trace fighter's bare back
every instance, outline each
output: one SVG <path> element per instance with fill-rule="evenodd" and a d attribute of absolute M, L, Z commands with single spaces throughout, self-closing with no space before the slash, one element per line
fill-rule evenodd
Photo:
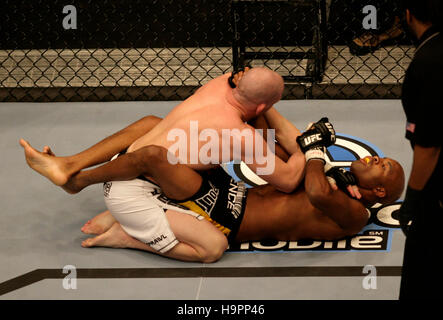
<path fill-rule="evenodd" d="M 229 101 L 228 94 L 233 90 L 229 86 L 227 80 L 230 74 L 226 74 L 212 80 L 203 86 L 190 97 L 177 106 L 153 129 L 130 145 L 127 152 L 132 152 L 149 145 L 156 145 L 168 148 L 175 142 L 167 140 L 168 133 L 174 129 L 183 129 L 188 135 L 189 139 L 190 127 L 191 121 L 198 121 L 198 131 L 205 129 L 213 129 L 220 133 L 222 129 L 232 129 L 236 128 L 240 130 L 247 128 L 254 130 L 252 127 L 243 122 L 237 109 L 233 108 L 232 101 Z M 186 163 L 192 168 L 201 170 L 210 168 L 214 166 L 213 164 L 203 164 L 199 161 L 198 165 L 190 162 L 190 153 L 188 152 L 188 159 L 180 159 L 182 163 Z M 198 151 L 205 142 L 199 141 Z M 190 151 L 188 138 L 188 149 Z"/>

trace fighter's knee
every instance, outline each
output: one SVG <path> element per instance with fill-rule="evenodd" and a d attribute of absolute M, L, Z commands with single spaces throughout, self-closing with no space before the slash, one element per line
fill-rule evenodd
<path fill-rule="evenodd" d="M 228 247 L 228 243 L 225 236 L 222 235 L 220 238 L 214 239 L 216 240 L 212 243 L 211 247 L 206 250 L 204 255 L 202 258 L 202 262 L 207 263 L 213 263 L 219 260 Z"/>
<path fill-rule="evenodd" d="M 167 149 L 163 148 L 164 147 L 154 145 L 150 145 L 142 148 L 138 150 L 138 165 L 142 167 L 148 166 L 165 161 L 167 161 Z"/>
<path fill-rule="evenodd" d="M 150 145 L 143 148 L 144 150 L 144 157 L 151 160 L 162 160 L 166 159 L 167 151 L 168 150 L 163 147 L 155 145 Z"/>
<path fill-rule="evenodd" d="M 219 251 L 215 251 L 207 252 L 202 259 L 202 262 L 205 263 L 213 263 L 218 261 L 222 256 L 224 251 L 218 250 Z"/>

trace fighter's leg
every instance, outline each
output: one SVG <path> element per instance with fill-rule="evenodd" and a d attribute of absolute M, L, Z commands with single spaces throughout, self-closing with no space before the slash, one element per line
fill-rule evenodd
<path fill-rule="evenodd" d="M 70 172 L 74 173 L 86 168 L 109 161 L 114 155 L 129 147 L 133 142 L 153 129 L 162 119 L 158 117 L 150 115 L 143 118 L 131 124 L 125 128 L 104 139 L 91 147 L 75 155 L 66 157 L 66 162 L 71 164 Z"/>
<path fill-rule="evenodd" d="M 142 174 L 153 179 L 160 187 L 162 191 L 168 198 L 176 200 L 183 200 L 194 196 L 200 188 L 203 180 L 201 175 L 193 169 L 186 165 L 178 163 L 173 164 L 169 161 L 174 157 L 165 147 L 150 145 L 152 146 L 145 147 L 139 155 L 141 157 L 140 161 Z"/>
<path fill-rule="evenodd" d="M 177 238 L 183 246 L 176 246 L 164 255 L 167 257 L 187 261 L 187 258 L 190 253 L 193 253 L 196 260 L 189 260 L 192 261 L 198 261 L 208 263 L 217 261 L 223 254 L 227 248 L 228 244 L 226 236 L 211 223 L 207 219 L 199 220 L 192 216 L 170 210 L 169 209 L 166 213 L 170 226 Z"/>
<path fill-rule="evenodd" d="M 125 232 L 118 222 L 114 223 L 111 228 L 104 233 L 96 237 L 88 239 L 82 242 L 82 247 L 91 247 L 98 246 L 118 248 L 128 248 L 141 250 L 159 254 L 167 257 L 184 261 L 195 261 L 209 263 L 217 261 L 222 255 L 227 248 L 227 238 L 207 220 L 199 220 L 192 216 L 170 210 L 165 212 L 171 228 L 179 241 L 179 243 L 166 253 L 159 253 L 146 244 L 132 237 Z"/>
<path fill-rule="evenodd" d="M 123 155 L 103 165 L 93 169 L 82 171 L 71 178 L 69 184 L 64 186 L 65 190 L 71 193 L 75 193 L 90 185 L 110 181 L 122 181 L 131 180 L 141 175 L 147 176 L 153 179 L 161 188 L 164 194 L 171 199 L 182 200 L 193 196 L 199 189 L 203 180 L 200 175 L 192 169 L 185 165 L 181 164 L 171 164 L 168 159 L 168 150 L 163 147 L 151 145 Z"/>
<path fill-rule="evenodd" d="M 154 116 L 148 116 L 143 118 L 114 134 L 108 137 L 86 150 L 72 156 L 62 157 L 56 157 L 52 154 L 45 152 L 40 152 L 33 148 L 27 141 L 20 139 L 20 145 L 24 148 L 26 160 L 30 167 L 50 180 L 55 184 L 61 186 L 65 184 L 72 175 L 81 170 L 110 160 L 115 154 L 123 150 L 140 137 L 148 132 L 162 120 Z"/>
<path fill-rule="evenodd" d="M 180 164 L 172 165 L 167 160 L 167 149 L 156 146 L 148 146 L 141 151 L 149 151 L 144 153 L 145 159 L 149 160 L 150 165 L 147 165 L 145 169 L 141 169 L 140 172 L 145 172 L 155 180 L 161 188 L 163 193 L 168 197 L 175 200 L 182 200 L 193 196 L 199 189 L 202 183 L 202 177 L 192 169 L 184 165 Z M 116 220 L 112 216 L 108 210 L 101 213 L 85 224 L 81 230 L 85 233 L 90 234 L 100 234 L 108 230 Z"/>

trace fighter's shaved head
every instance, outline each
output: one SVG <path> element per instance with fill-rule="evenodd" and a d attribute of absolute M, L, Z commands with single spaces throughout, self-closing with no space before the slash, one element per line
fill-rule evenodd
<path fill-rule="evenodd" d="M 256 67 L 251 69 L 243 75 L 238 85 L 238 93 L 247 101 L 256 105 L 262 104 L 271 105 L 279 101 L 282 95 L 284 87 L 284 82 L 281 76 L 272 70 L 265 68 Z"/>
<path fill-rule="evenodd" d="M 377 202 L 383 204 L 392 203 L 399 199 L 403 191 L 405 183 L 405 176 L 403 168 L 399 162 L 391 158 L 381 158 L 378 156 L 369 156 L 352 162 L 351 167 L 351 172 L 357 177 L 359 190 L 366 202 L 372 204 Z"/>
<path fill-rule="evenodd" d="M 393 159 L 389 159 L 390 163 L 387 164 L 391 167 L 392 174 L 386 176 L 384 180 L 384 185 L 386 189 L 386 196 L 383 203 L 392 203 L 399 199 L 404 189 L 405 181 L 405 176 L 404 171 L 400 163 Z"/>

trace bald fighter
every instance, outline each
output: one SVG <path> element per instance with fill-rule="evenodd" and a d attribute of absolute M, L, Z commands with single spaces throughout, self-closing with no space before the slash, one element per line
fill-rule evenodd
<path fill-rule="evenodd" d="M 169 164 L 166 157 L 167 151 L 160 147 L 150 146 L 153 151 L 147 162 L 151 163 L 150 170 L 167 172 L 173 178 L 162 182 L 162 193 L 156 199 L 165 206 L 184 212 L 191 209 L 201 214 L 232 242 L 272 239 L 287 241 L 303 239 L 333 240 L 356 234 L 367 224 L 368 214 L 366 208 L 376 203 L 391 203 L 399 198 L 403 190 L 405 177 L 401 165 L 391 158 L 368 157 L 352 162 L 350 173 L 333 167 L 325 170 L 324 149 L 316 147 L 315 157 L 311 155 L 307 156 L 306 174 L 304 182 L 291 194 L 281 192 L 271 185 L 267 185 L 245 190 L 220 168 L 199 174 L 187 166 Z M 86 240 L 81 244 L 85 247 L 101 246 L 138 249 L 153 252 L 152 248 L 128 235 L 107 210 L 87 223 L 81 230 L 88 234 L 98 234 L 97 237 Z M 275 150 L 283 160 L 289 157 L 284 148 L 287 140 L 296 128 L 273 109 L 266 112 L 266 117 L 260 116 L 253 124 L 258 128 L 268 128 L 268 121 L 277 125 L 276 136 L 284 143 Z M 202 208 L 207 202 L 199 192 L 204 184 L 211 185 L 212 194 L 218 194 L 210 214 L 206 214 Z M 347 186 L 357 183 L 361 196 L 360 200 L 350 196 Z M 176 194 L 182 196 L 188 189 L 187 199 L 173 200 L 176 190 L 182 190 Z M 221 257 L 223 250 L 218 249 L 213 254 L 211 262 Z M 329 179 L 335 180 L 340 189 L 331 187 Z M 112 185 L 105 196 L 112 199 Z"/>
<path fill-rule="evenodd" d="M 278 191 L 274 186 L 266 185 L 249 189 L 243 196 L 238 217 L 233 219 L 233 211 L 229 208 L 230 196 L 229 190 L 233 188 L 233 180 L 223 169 L 219 168 L 203 174 L 203 180 L 201 175 L 186 166 L 177 165 L 167 170 L 180 180 L 184 179 L 188 181 L 190 187 L 197 188 L 201 183 L 210 182 L 215 190 L 225 196 L 219 198 L 210 216 L 205 217 L 229 238 L 229 242 L 256 241 L 266 239 L 273 239 L 283 241 L 291 241 L 303 239 L 333 240 L 356 234 L 366 225 L 369 217 L 367 208 L 377 203 L 392 203 L 400 197 L 404 186 L 404 173 L 400 163 L 390 158 L 381 158 L 374 156 L 354 161 L 349 172 L 344 172 L 335 167 L 325 172 L 325 162 L 319 158 L 307 160 L 304 184 L 299 186 L 293 193 L 289 194 Z M 99 234 L 97 237 L 85 240 L 82 245 L 86 247 L 100 246 L 122 248 L 130 248 L 153 252 L 152 248 L 129 236 L 112 217 L 108 210 L 90 221 L 81 229 L 84 233 Z M 346 185 L 357 182 L 362 198 L 356 199 L 347 194 Z M 342 188 L 335 190 L 331 187 L 327 177 L 333 177 Z M 159 197 L 165 204 L 181 206 L 178 202 L 164 197 Z M 159 164 L 165 162 L 166 158 L 161 159 L 158 154 L 149 161 Z M 187 210 L 185 207 L 178 210 Z"/>
<path fill-rule="evenodd" d="M 271 156 L 273 152 L 263 138 L 246 122 L 263 113 L 280 100 L 284 87 L 282 76 L 266 68 L 254 68 L 239 73 L 233 83 L 239 83 L 231 86 L 227 80 L 232 74 L 226 74 L 210 81 L 196 91 L 193 95 L 177 106 L 151 131 L 131 141 L 126 147 L 128 152 L 119 158 L 100 167 L 85 171 L 81 170 L 109 160 L 120 151 L 121 143 L 111 144 L 106 140 L 100 143 L 100 157 L 96 155 L 94 148 L 71 157 L 51 157 L 37 152 L 22 138 L 19 143 L 24 147 L 27 161 L 30 167 L 70 193 L 75 193 L 92 184 L 118 180 L 131 180 L 140 175 L 140 167 L 146 157 L 145 146 L 156 145 L 169 149 L 174 145 L 175 140 L 168 138 L 168 134 L 182 130 L 187 136 L 186 152 L 174 154 L 178 161 L 198 170 L 209 169 L 223 162 L 234 160 L 234 144 L 243 146 L 236 160 L 243 160 L 256 173 L 280 191 L 291 192 L 299 184 L 303 177 L 305 163 L 302 154 L 291 149 L 292 156 L 285 162 L 278 158 Z M 192 123 L 198 123 L 198 135 L 208 129 L 213 130 L 219 135 L 219 141 L 222 142 L 222 130 L 242 132 L 250 132 L 253 138 L 252 149 L 247 148 L 244 137 L 234 137 L 234 142 L 228 141 L 229 158 L 222 159 L 224 150 L 220 150 L 217 161 L 208 164 L 202 163 L 200 158 L 192 154 L 191 149 Z M 261 175 L 259 171 L 269 163 L 263 164 L 263 160 L 272 159 L 274 168 L 271 172 Z M 266 152 L 266 159 L 257 159 L 257 145 Z M 200 152 L 201 148 L 206 142 L 199 139 L 196 151 Z"/>
<path fill-rule="evenodd" d="M 211 229 L 203 220 L 199 225 L 199 229 L 208 231 L 208 237 L 196 237 L 197 233 L 189 232 L 192 228 L 185 227 L 186 223 L 193 224 L 188 218 L 177 214 L 176 210 L 166 208 L 155 202 L 154 196 L 158 189 L 157 182 L 169 180 L 172 174 L 161 170 L 154 172 L 149 170 L 150 163 L 145 160 L 152 156 L 152 149 L 146 146 L 155 145 L 170 149 L 173 142 L 167 138 L 172 130 L 181 130 L 190 138 L 186 140 L 186 151 L 190 150 L 191 122 L 198 122 L 198 134 L 209 128 L 219 136 L 224 129 L 254 132 L 254 128 L 245 122 L 264 112 L 280 99 L 284 86 L 281 76 L 267 68 L 255 68 L 238 74 L 234 78 L 234 86 L 228 81 L 233 75 L 229 74 L 216 78 L 202 87 L 192 96 L 177 106 L 162 120 L 150 126 L 157 119 L 148 117 L 141 120 L 79 154 L 69 157 L 54 157 L 47 152 L 38 152 L 22 139 L 19 141 L 25 150 L 26 161 L 30 167 L 70 193 L 75 193 L 89 185 L 101 182 L 112 182 L 114 196 L 113 201 L 107 201 L 108 208 L 126 232 L 161 253 L 167 253 L 172 257 L 182 259 L 198 260 L 214 247 L 222 248 L 227 245 L 223 237 L 209 237 Z M 246 162 L 256 174 L 263 165 L 262 159 L 257 159 L 255 149 L 258 145 L 274 163 L 274 169 L 269 175 L 262 175 L 263 179 L 285 192 L 290 192 L 301 182 L 304 172 L 305 159 L 297 144 L 293 144 L 290 148 L 291 157 L 285 162 L 274 156 L 262 135 L 253 133 L 252 145 L 252 163 Z M 247 152 L 246 140 L 237 136 L 231 144 L 228 140 L 229 159 L 223 159 L 224 154 L 220 153 L 216 163 L 191 163 L 192 152 L 174 154 L 180 161 L 195 169 L 208 169 L 225 160 L 233 160 L 234 146 L 236 142 L 242 146 L 240 155 L 236 160 L 244 160 L 251 157 Z M 110 162 L 91 170 L 79 171 L 107 161 Z M 200 151 L 203 142 L 199 139 L 196 150 Z M 177 223 L 176 233 L 172 232 L 172 223 Z M 126 151 L 118 157 L 111 158 L 122 150 Z M 176 194 L 181 200 L 186 197 Z M 332 140 L 330 133 L 326 140 Z"/>

